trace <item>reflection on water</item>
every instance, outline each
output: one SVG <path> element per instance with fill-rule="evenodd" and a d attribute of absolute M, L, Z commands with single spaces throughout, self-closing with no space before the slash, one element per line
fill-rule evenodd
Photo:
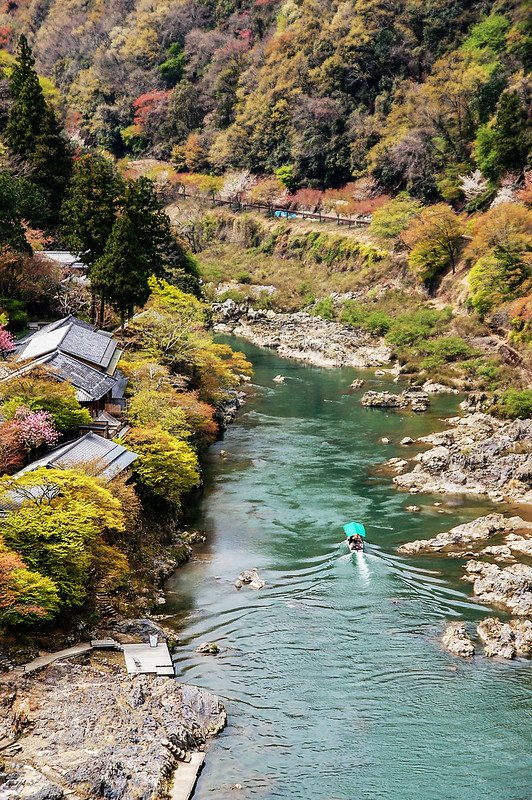
<path fill-rule="evenodd" d="M 178 670 L 185 680 L 208 688 L 224 698 L 231 719 L 228 729 L 212 745 L 195 797 L 199 800 L 232 797 L 291 800 L 520 800 L 531 798 L 530 717 L 532 686 L 528 662 L 501 664 L 479 659 L 472 664 L 458 661 L 439 649 L 438 638 L 445 618 L 480 619 L 487 610 L 471 600 L 459 576 L 459 562 L 437 558 L 403 559 L 394 550 L 400 542 L 431 535 L 483 513 L 485 506 L 471 499 L 416 496 L 421 514 L 406 513 L 411 497 L 393 490 L 388 479 L 370 477 L 372 466 L 405 450 L 397 444 L 404 435 L 423 436 L 456 407 L 456 398 L 438 398 L 428 416 L 362 409 L 355 394 L 344 391 L 356 375 L 353 370 L 326 371 L 280 360 L 269 352 L 246 346 L 254 361 L 257 390 L 224 441 L 211 449 L 206 492 L 197 524 L 208 533 L 208 543 L 168 583 L 167 607 L 183 643 L 177 654 Z M 340 525 L 353 518 L 363 519 L 369 533 L 366 553 L 348 554 Z M 233 587 L 237 574 L 255 566 L 268 584 L 261 592 Z M 222 649 L 218 658 L 196 654 L 199 642 L 215 640 Z M 283 385 L 271 380 L 280 372 L 288 377 Z M 372 379 L 368 388 L 391 385 Z M 229 454 L 227 462 L 218 458 L 221 447 Z M 241 793 L 230 790 L 236 782 L 243 785 Z"/>

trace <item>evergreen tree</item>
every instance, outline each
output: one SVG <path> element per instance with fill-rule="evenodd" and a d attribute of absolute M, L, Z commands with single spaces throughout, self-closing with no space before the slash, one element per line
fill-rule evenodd
<path fill-rule="evenodd" d="M 494 120 L 489 124 L 480 128 L 477 135 L 475 150 L 476 159 L 483 173 L 492 180 L 496 180 L 507 171 L 519 172 L 525 167 L 531 143 L 531 139 L 526 110 L 517 92 L 504 92 L 501 96 Z"/>
<path fill-rule="evenodd" d="M 64 135 L 60 124 L 52 108 L 48 106 L 43 117 L 41 129 L 35 141 L 35 147 L 29 159 L 31 164 L 33 181 L 47 191 L 54 216 L 58 215 L 62 200 L 71 175 L 72 167 L 72 159 L 69 145 Z"/>
<path fill-rule="evenodd" d="M 91 288 L 101 297 L 101 317 L 106 301 L 120 314 L 122 327 L 126 318 L 132 316 L 135 306 L 143 306 L 150 294 L 149 279 L 152 272 L 150 260 L 147 254 L 151 249 L 149 243 L 145 251 L 137 227 L 126 209 L 116 221 L 107 242 L 103 256 L 95 262 L 91 272 Z"/>
<path fill-rule="evenodd" d="M 10 91 L 14 101 L 9 113 L 5 134 L 6 141 L 13 152 L 25 158 L 34 151 L 36 139 L 39 134 L 46 109 L 46 104 L 37 74 L 33 67 L 35 63 L 25 36 L 21 36 L 17 45 L 16 62 L 11 75 L 10 84 Z"/>
<path fill-rule="evenodd" d="M 7 247 L 18 252 L 27 252 L 31 253 L 31 248 L 25 237 L 25 232 L 21 220 L 19 205 L 19 199 L 17 192 L 16 180 L 9 175 L 5 173 L 0 175 L 0 248 Z"/>
<path fill-rule="evenodd" d="M 79 159 L 75 164 L 67 195 L 61 209 L 64 237 L 69 247 L 80 253 L 85 264 L 90 267 L 103 255 L 106 244 L 114 224 L 123 184 L 111 162 L 88 154 Z"/>
<path fill-rule="evenodd" d="M 150 276 L 163 277 L 169 269 L 177 266 L 176 261 L 182 259 L 186 262 L 184 252 L 177 246 L 171 230 L 169 219 L 154 191 L 153 184 L 149 179 L 142 177 L 135 181 L 127 181 L 122 202 L 122 211 L 115 223 L 104 250 L 103 256 L 95 263 L 91 273 L 91 284 L 93 289 L 101 298 L 100 314 L 102 319 L 104 305 L 107 301 L 121 316 L 122 322 L 133 313 L 135 306 L 143 306 L 150 294 L 149 280 Z"/>
<path fill-rule="evenodd" d="M 127 182 L 123 204 L 138 231 L 138 235 L 151 266 L 150 274 L 159 277 L 166 276 L 172 283 L 197 296 L 200 295 L 199 275 L 195 262 L 172 233 L 170 220 L 155 192 L 153 182 L 143 176 L 139 180 Z"/>

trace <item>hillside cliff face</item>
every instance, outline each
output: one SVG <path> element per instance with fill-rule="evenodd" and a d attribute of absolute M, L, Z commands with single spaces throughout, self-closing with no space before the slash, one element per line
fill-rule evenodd
<path fill-rule="evenodd" d="M 28 33 L 41 73 L 52 78 L 67 99 L 70 127 L 79 130 L 87 143 L 104 145 L 116 154 L 146 152 L 166 157 L 172 153 L 183 168 L 195 170 L 246 168 L 262 174 L 289 167 L 287 182 L 320 187 L 339 185 L 368 172 L 386 190 L 406 188 L 424 199 L 454 199 L 458 176 L 477 166 L 495 180 L 510 167 L 518 171 L 525 165 L 526 145 L 517 141 L 496 164 L 485 150 L 493 126 L 512 127 L 517 138 L 525 121 L 530 88 L 525 78 L 531 50 L 524 3 L 514 0 L 427 0 L 378 1 L 256 0 L 117 0 L 104 4 L 100 0 L 10 0 L 0 15 L 0 34 L 9 49 L 20 31 Z"/>

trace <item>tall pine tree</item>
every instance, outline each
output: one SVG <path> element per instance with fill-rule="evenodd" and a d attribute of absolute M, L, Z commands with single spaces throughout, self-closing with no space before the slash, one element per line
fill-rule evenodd
<path fill-rule="evenodd" d="M 60 124 L 52 108 L 48 105 L 44 115 L 40 131 L 35 141 L 35 147 L 29 158 L 32 170 L 32 178 L 33 182 L 45 189 L 48 193 L 50 204 L 54 217 L 57 217 L 72 171 L 72 160 L 71 149 Z"/>
<path fill-rule="evenodd" d="M 80 158 L 75 164 L 67 195 L 61 209 L 64 236 L 68 246 L 80 254 L 85 264 L 90 268 L 102 255 L 114 224 L 123 186 L 123 182 L 117 174 L 111 161 L 91 155 L 87 155 Z"/>
<path fill-rule="evenodd" d="M 41 130 L 42 123 L 46 112 L 46 104 L 37 74 L 33 67 L 35 62 L 32 56 L 26 37 L 22 35 L 19 40 L 16 51 L 16 60 L 10 79 L 10 91 L 14 101 L 9 111 L 8 120 L 5 132 L 5 138 L 9 146 L 14 153 L 26 158 L 34 151 L 36 140 Z"/>
<path fill-rule="evenodd" d="M 128 181 L 124 192 L 121 212 L 114 225 L 102 256 L 94 265 L 91 271 L 91 287 L 101 298 L 100 314 L 102 318 L 106 301 L 120 314 L 122 322 L 133 314 L 135 306 L 142 306 L 150 296 L 149 280 L 150 276 L 162 277 L 170 264 L 169 257 L 172 251 L 173 241 L 169 219 L 154 191 L 153 183 L 145 177 L 134 181 Z"/>

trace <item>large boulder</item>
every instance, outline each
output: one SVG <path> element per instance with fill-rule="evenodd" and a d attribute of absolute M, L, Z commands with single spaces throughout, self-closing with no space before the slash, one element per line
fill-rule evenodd
<path fill-rule="evenodd" d="M 463 579 L 472 583 L 474 595 L 484 602 L 498 606 L 520 616 L 532 616 L 532 566 L 519 563 L 500 568 L 495 564 L 474 560 L 469 560 L 466 565 L 466 573 Z"/>
<path fill-rule="evenodd" d="M 402 396 L 387 392 L 366 391 L 360 401 L 364 407 L 394 408 L 398 408 L 402 406 L 401 397 Z"/>
<path fill-rule="evenodd" d="M 467 632 L 464 622 L 460 621 L 448 623 L 442 636 L 442 642 L 445 648 L 453 654 L 464 658 L 473 656 L 475 652 L 475 647 Z"/>
<path fill-rule="evenodd" d="M 489 657 L 501 657 L 510 660 L 516 656 L 530 656 L 532 652 L 532 622 L 528 620 L 512 620 L 508 622 L 502 622 L 497 618 L 486 618 L 477 625 L 477 632 L 484 645 L 485 655 Z"/>

